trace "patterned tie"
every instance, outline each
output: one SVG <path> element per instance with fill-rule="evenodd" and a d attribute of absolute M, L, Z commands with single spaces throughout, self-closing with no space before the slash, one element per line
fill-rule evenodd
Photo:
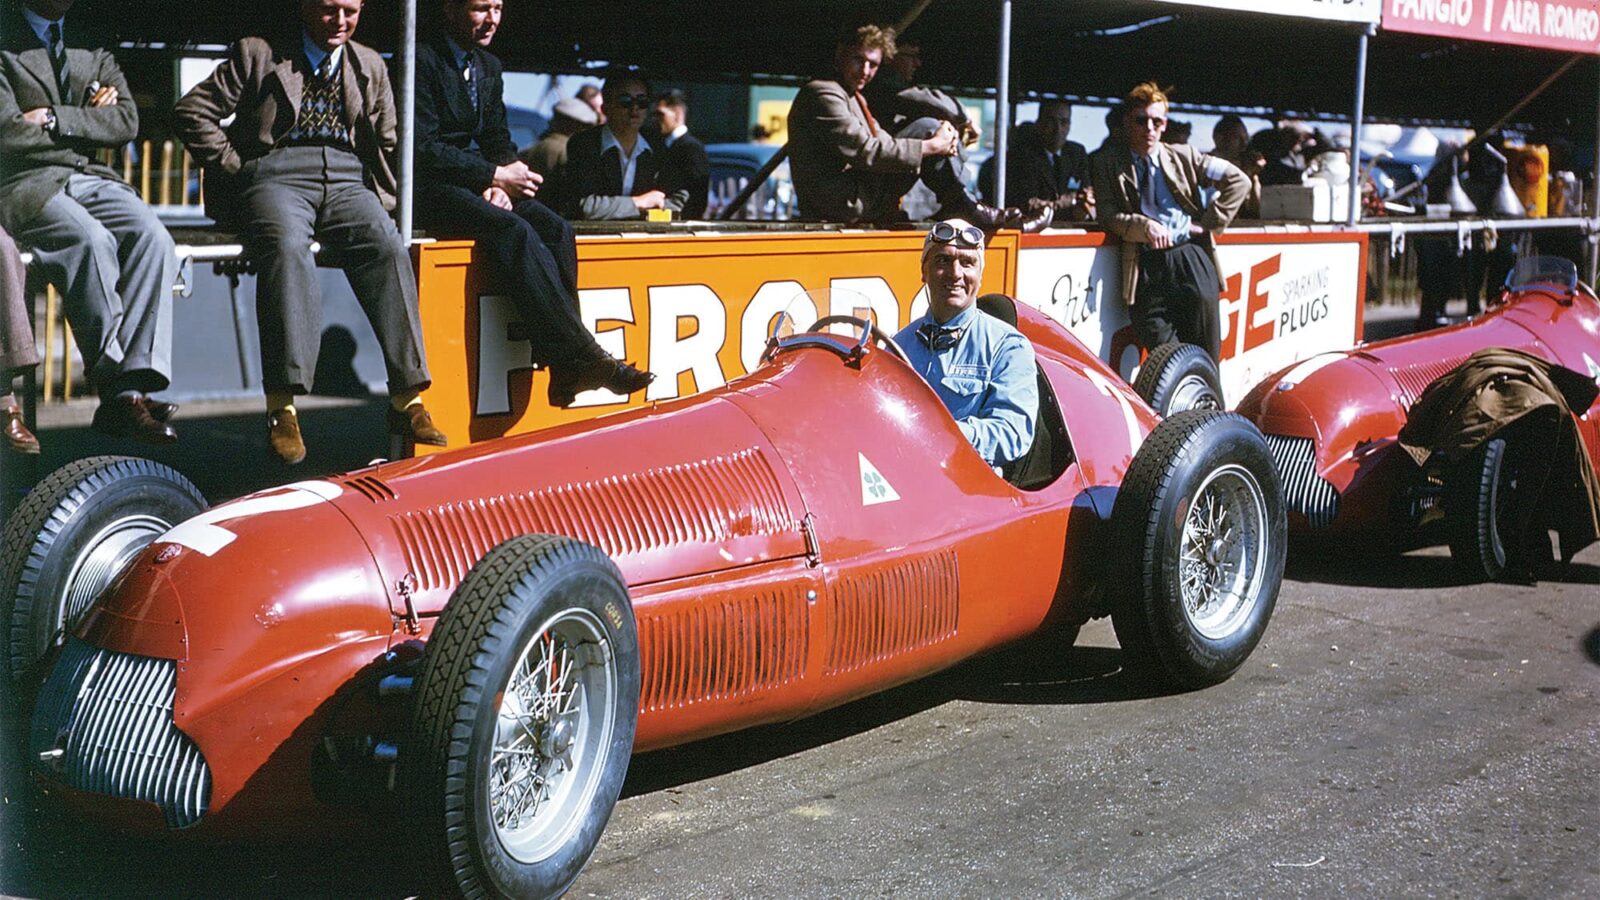
<path fill-rule="evenodd" d="M 471 105 L 476 112 L 479 104 L 478 89 L 474 76 L 471 58 L 469 54 L 464 61 L 462 73 Z"/>
<path fill-rule="evenodd" d="M 324 59 L 316 74 L 323 82 L 331 82 L 335 81 L 338 73 L 336 57 L 330 53 Z"/>
<path fill-rule="evenodd" d="M 67 62 L 61 26 L 59 22 L 53 22 L 48 27 L 49 52 L 61 99 L 65 101 L 69 99 L 69 74 L 67 68 Z"/>

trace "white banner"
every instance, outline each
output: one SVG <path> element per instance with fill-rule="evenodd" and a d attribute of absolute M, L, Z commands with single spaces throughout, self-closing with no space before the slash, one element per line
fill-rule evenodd
<path fill-rule="evenodd" d="M 1381 0 L 1167 0 L 1167 2 L 1196 6 L 1327 20 L 1376 24 L 1379 20 L 1382 9 Z"/>
<path fill-rule="evenodd" d="M 1234 407 L 1252 387 L 1271 373 L 1322 352 L 1354 347 L 1361 300 L 1362 244 L 1354 241 L 1286 242 L 1264 237 L 1260 243 L 1227 243 L 1218 248 L 1223 284 L 1220 313 L 1222 326 L 1221 373 L 1226 404 Z M 1023 247 L 1018 264 L 1017 298 L 1036 307 L 1061 324 L 1131 381 L 1136 373 L 1140 355 L 1120 289 L 1119 249 L 1115 247 Z"/>

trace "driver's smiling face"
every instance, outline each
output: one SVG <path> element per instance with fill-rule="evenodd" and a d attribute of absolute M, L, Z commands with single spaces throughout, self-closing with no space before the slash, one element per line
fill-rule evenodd
<path fill-rule="evenodd" d="M 923 257 L 922 266 L 923 281 L 927 287 L 930 311 L 936 321 L 945 322 L 973 304 L 976 298 L 983 267 L 982 252 L 975 249 L 959 248 L 951 244 L 940 244 L 932 247 Z"/>

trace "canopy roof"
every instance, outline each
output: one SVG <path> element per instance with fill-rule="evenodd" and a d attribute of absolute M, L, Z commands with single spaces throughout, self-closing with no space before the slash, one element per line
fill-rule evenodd
<path fill-rule="evenodd" d="M 1014 0 L 1012 86 L 1017 93 L 1099 98 L 1120 96 L 1133 82 L 1150 79 L 1175 87 L 1174 100 L 1188 104 L 1337 117 L 1351 114 L 1359 24 L 1217 9 L 1157 0 Z M 492 48 L 511 69 L 554 72 L 602 71 L 607 66 L 635 66 L 664 79 L 767 83 L 799 80 L 826 67 L 839 26 L 866 21 L 893 23 L 914 6 L 914 0 L 590 0 L 578 4 L 508 0 L 505 22 Z M 1561 52 L 1382 31 L 1371 41 L 1367 116 L 1381 120 L 1487 123 L 1511 107 L 1567 59 Z M 294 14 L 295 0 L 212 0 L 144 0 L 133 17 L 122 0 L 80 0 L 72 16 L 112 29 L 118 41 L 221 44 Z M 1000 30 L 997 0 L 934 0 L 909 31 L 923 46 L 925 81 L 978 91 L 993 90 Z M 1594 132 L 1598 66 L 1586 61 L 1567 74 L 1519 119 L 1586 138 Z M 398 41 L 399 2 L 368 0 L 358 37 L 390 51 Z M 419 0 L 424 20 L 437 10 L 438 0 Z"/>

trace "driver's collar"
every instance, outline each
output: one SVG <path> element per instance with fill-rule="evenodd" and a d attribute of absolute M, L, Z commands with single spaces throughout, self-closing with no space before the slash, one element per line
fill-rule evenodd
<path fill-rule="evenodd" d="M 977 311 L 976 302 L 958 312 L 948 320 L 940 321 L 936 318 L 931 308 L 928 314 L 929 321 L 940 327 L 962 327 L 968 324 L 972 317 Z"/>

